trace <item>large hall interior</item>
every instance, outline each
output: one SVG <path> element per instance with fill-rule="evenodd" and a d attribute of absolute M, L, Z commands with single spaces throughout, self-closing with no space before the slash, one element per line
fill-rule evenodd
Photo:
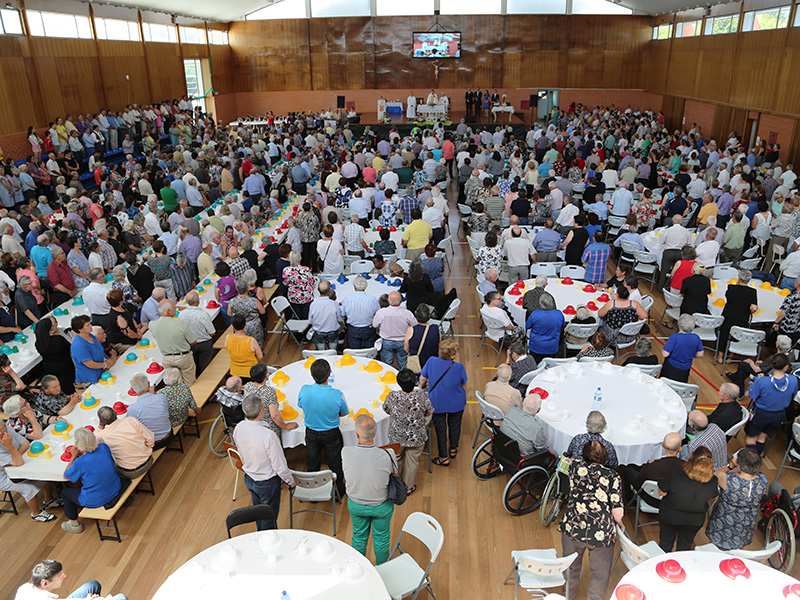
<path fill-rule="evenodd" d="M 800 598 L 795 532 L 800 514 L 800 181 L 793 165 L 800 157 L 800 1 L 746 0 L 699 4 L 694 0 L 11 0 L 0 5 L 0 559 L 0 600 L 52 598 L 382 600 L 389 598 L 603 600 Z"/>

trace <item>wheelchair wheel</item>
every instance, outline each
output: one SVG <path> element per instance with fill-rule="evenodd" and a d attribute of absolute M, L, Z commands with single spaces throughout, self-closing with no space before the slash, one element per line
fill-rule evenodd
<path fill-rule="evenodd" d="M 548 482 L 542 497 L 540 509 L 540 515 L 541 523 L 546 527 L 553 523 L 557 519 L 562 507 L 563 501 L 559 471 L 554 471 Z"/>
<path fill-rule="evenodd" d="M 538 507 L 542 499 L 544 490 L 550 477 L 548 472 L 540 466 L 531 466 L 522 469 L 513 475 L 506 486 L 503 493 L 503 503 L 506 510 L 510 513 L 516 515 L 528 514 Z"/>
<path fill-rule="evenodd" d="M 226 452 L 224 448 L 224 443 L 232 443 L 231 433 L 229 429 L 227 428 L 222 415 L 220 414 L 212 424 L 209 433 L 209 445 L 212 453 L 219 457 L 226 457 Z"/>
<path fill-rule="evenodd" d="M 779 551 L 772 555 L 768 560 L 770 566 L 781 571 L 789 571 L 792 567 L 794 561 L 796 545 L 794 529 L 790 518 L 784 510 L 780 509 L 775 509 L 769 518 L 766 528 L 765 537 L 765 543 L 768 544 L 774 540 L 780 541 L 782 545 Z"/>
<path fill-rule="evenodd" d="M 480 479 L 490 479 L 495 477 L 502 473 L 502 467 L 495 459 L 493 453 L 492 440 L 490 439 L 485 441 L 481 444 L 473 455 L 472 466 L 473 473 Z"/>

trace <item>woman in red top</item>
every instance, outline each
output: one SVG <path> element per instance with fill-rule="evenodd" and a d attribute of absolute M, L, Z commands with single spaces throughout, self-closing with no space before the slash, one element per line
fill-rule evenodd
<path fill-rule="evenodd" d="M 681 250 L 681 259 L 674 266 L 671 275 L 670 287 L 672 292 L 676 294 L 680 294 L 681 287 L 684 279 L 691 276 L 693 267 L 696 261 L 696 251 L 694 247 L 690 245 L 684 245 Z"/>

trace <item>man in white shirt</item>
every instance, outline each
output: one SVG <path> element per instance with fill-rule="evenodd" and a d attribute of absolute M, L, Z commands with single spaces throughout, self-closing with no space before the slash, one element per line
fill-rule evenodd
<path fill-rule="evenodd" d="M 281 481 L 285 482 L 290 490 L 295 486 L 294 478 L 287 464 L 279 437 L 262 421 L 263 405 L 261 400 L 256 394 L 245 396 L 242 402 L 242 410 L 246 419 L 235 426 L 233 439 L 243 463 L 242 469 L 245 473 L 245 486 L 251 493 L 254 505 L 265 504 L 273 508 L 276 519 L 257 520 L 257 530 L 275 529 L 280 507 Z"/>
<path fill-rule="evenodd" d="M 493 318 L 502 324 L 502 328 L 488 327 L 486 330 L 486 335 L 493 340 L 498 342 L 503 339 L 504 334 L 509 341 L 513 341 L 526 334 L 524 327 L 519 327 L 513 324 L 509 316 L 500 306 L 502 302 L 502 298 L 499 292 L 492 291 L 485 295 L 486 304 L 480 310 L 482 315 Z"/>
<path fill-rule="evenodd" d="M 111 307 L 107 300 L 107 296 L 109 289 L 104 285 L 105 273 L 103 269 L 99 268 L 90 269 L 90 282 L 83 292 L 83 300 L 91 315 L 93 324 L 103 326 L 107 325 L 102 317 L 108 315 Z"/>
<path fill-rule="evenodd" d="M 323 281 L 318 285 L 319 296 L 310 305 L 308 318 L 313 330 L 313 339 L 317 350 L 336 349 L 338 341 L 339 331 L 342 320 L 340 305 L 330 297 L 332 289 L 329 282 Z"/>
<path fill-rule="evenodd" d="M 709 226 L 705 233 L 707 240 L 699 244 L 696 248 L 697 255 L 696 260 L 708 268 L 712 267 L 717 261 L 717 257 L 720 251 L 720 244 L 716 240 L 719 231 L 714 226 Z"/>
<path fill-rule="evenodd" d="M 61 588 L 66 577 L 61 563 L 51 559 L 46 559 L 34 565 L 31 575 L 31 580 L 25 583 L 17 589 L 15 600 L 50 600 L 60 598 L 56 591 Z M 99 598 L 102 590 L 101 584 L 95 580 L 90 580 L 71 593 L 67 598 Z M 126 600 L 126 596 L 122 594 L 105 596 L 109 600 Z"/>
<path fill-rule="evenodd" d="M 610 212 L 612 216 L 626 217 L 630 214 L 631 204 L 633 200 L 633 196 L 629 189 L 629 184 L 626 180 L 619 183 L 619 188 L 614 192 L 611 199 L 612 205 Z"/>
<path fill-rule="evenodd" d="M 381 182 L 385 184 L 386 189 L 390 189 L 396 193 L 399 186 L 399 179 L 398 175 L 394 172 L 392 166 L 386 165 L 386 171 L 381 178 Z"/>
<path fill-rule="evenodd" d="M 694 179 L 686 186 L 686 190 L 687 194 L 691 199 L 695 201 L 699 201 L 703 197 L 705 193 L 707 188 L 704 179 L 698 176 Z"/>
<path fill-rule="evenodd" d="M 159 221 L 157 214 L 157 199 L 155 195 L 152 195 L 148 203 L 150 210 L 145 214 L 144 221 L 144 227 L 148 235 L 157 238 L 163 233 Z"/>
<path fill-rule="evenodd" d="M 574 226 L 574 219 L 579 213 L 578 207 L 572 203 L 570 197 L 564 197 L 564 204 L 556 220 L 556 230 L 565 236 Z"/>
<path fill-rule="evenodd" d="M 793 170 L 793 165 L 789 164 L 784 172 L 780 175 L 780 180 L 783 185 L 789 188 L 792 188 L 797 177 Z"/>
<path fill-rule="evenodd" d="M 796 250 L 790 254 L 780 263 L 780 271 L 782 272 L 783 276 L 780 287 L 792 291 L 795 289 L 795 281 L 800 275 L 800 251 Z M 800 238 L 794 242 L 796 248 L 800 242 Z"/>
<path fill-rule="evenodd" d="M 530 240 L 526 237 L 522 237 L 523 230 L 519 227 L 511 227 L 510 238 L 506 240 L 503 246 L 504 252 L 507 258 L 508 266 L 508 279 L 509 283 L 515 283 L 520 280 L 526 280 L 529 276 L 531 258 L 536 255 L 532 248 Z"/>
<path fill-rule="evenodd" d="M 434 206 L 434 201 L 432 197 L 429 197 L 426 202 L 426 207 L 422 214 L 423 221 L 429 223 L 433 231 L 432 244 L 437 245 L 443 238 L 443 231 L 442 226 L 444 218 L 442 211 Z"/>

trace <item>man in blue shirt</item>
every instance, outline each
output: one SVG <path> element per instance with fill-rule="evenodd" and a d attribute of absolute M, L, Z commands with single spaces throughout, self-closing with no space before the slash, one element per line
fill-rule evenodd
<path fill-rule="evenodd" d="M 307 193 L 307 182 L 310 178 L 310 176 L 299 160 L 296 160 L 295 163 L 290 172 L 293 184 L 293 190 L 297 193 L 302 195 Z"/>
<path fill-rule="evenodd" d="M 303 386 L 298 395 L 298 407 L 303 410 L 306 429 L 305 442 L 307 453 L 307 471 L 320 471 L 321 453 L 324 452 L 329 467 L 337 476 L 336 484 L 339 498 L 343 497 L 345 489 L 341 455 L 343 440 L 339 425 L 339 417 L 348 416 L 349 409 L 341 391 L 328 385 L 328 379 L 331 372 L 330 364 L 324 359 L 319 358 L 311 365 L 310 372 L 316 384 Z"/>
<path fill-rule="evenodd" d="M 33 221 L 30 225 L 30 229 L 26 236 L 24 241 L 24 245 L 25 249 L 30 257 L 31 250 L 37 245 L 37 239 L 39 235 L 40 225 L 38 221 Z"/>
<path fill-rule="evenodd" d="M 258 171 L 254 168 L 245 180 L 242 186 L 242 190 L 248 192 L 250 197 L 254 203 L 258 203 L 262 197 L 266 192 L 263 178 L 259 176 Z"/>
<path fill-rule="evenodd" d="M 48 248 L 48 237 L 43 234 L 37 237 L 37 245 L 31 248 L 30 253 L 30 257 L 36 268 L 38 278 L 39 277 L 47 277 L 47 267 L 52 260 L 52 256 L 50 248 Z"/>
<path fill-rule="evenodd" d="M 561 236 L 553 228 L 555 223 L 551 217 L 545 220 L 545 228 L 537 233 L 532 243 L 533 247 L 536 251 L 536 262 L 553 262 L 557 260 L 556 253 L 561 242 Z"/>
<path fill-rule="evenodd" d="M 369 227 L 369 217 L 371 213 L 371 203 L 369 199 L 364 197 L 362 189 L 356 189 L 349 202 L 349 206 L 351 215 L 358 215 L 361 226 L 366 228 Z"/>
<path fill-rule="evenodd" d="M 155 440 L 153 452 L 168 445 L 172 436 L 172 428 L 169 416 L 169 408 L 166 396 L 155 392 L 146 375 L 140 372 L 132 377 L 130 385 L 132 390 L 138 397 L 136 402 L 131 404 L 127 410 L 127 416 L 136 418 L 148 429 L 152 432 Z"/>
<path fill-rule="evenodd" d="M 170 187 L 178 194 L 178 200 L 186 200 L 186 185 L 181 178 L 177 176 L 177 168 L 173 168 L 173 174 L 175 175 L 175 179 L 170 183 Z"/>

